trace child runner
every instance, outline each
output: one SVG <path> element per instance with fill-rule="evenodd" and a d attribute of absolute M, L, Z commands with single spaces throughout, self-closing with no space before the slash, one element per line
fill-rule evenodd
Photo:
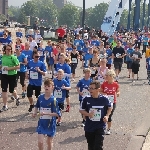
<path fill-rule="evenodd" d="M 84 69 L 84 75 L 85 75 L 83 79 L 82 77 L 81 81 L 80 79 L 76 87 L 77 89 L 78 94 L 79 92 L 79 97 L 80 105 L 84 97 L 91 95 L 90 94 L 89 90 L 89 86 L 92 81 L 91 77 L 90 79 L 91 74 L 91 70 L 89 68 L 85 68 L 87 69 Z M 85 117 L 83 116 L 82 126 L 84 127 L 85 125 Z"/>
<path fill-rule="evenodd" d="M 116 107 L 116 99 L 120 94 L 119 86 L 117 82 L 114 81 L 115 75 L 115 74 L 114 70 L 108 70 L 108 72 L 106 74 L 106 81 L 101 85 L 100 92 L 102 95 L 107 95 L 108 97 L 111 102 L 112 104 L 113 102 L 113 108 L 111 113 L 108 119 L 108 127 L 106 133 L 106 134 L 110 135 L 110 131 L 112 120 L 112 118 L 111 120 L 113 114 Z"/>
<path fill-rule="evenodd" d="M 100 64 L 99 62 L 100 67 L 98 68 L 97 79 L 100 83 L 101 85 L 105 80 L 105 74 L 107 73 L 108 69 L 106 66 L 106 64 L 107 60 L 105 59 L 101 59 Z"/>
<path fill-rule="evenodd" d="M 37 114 L 38 108 L 40 111 L 40 117 L 38 123 L 37 130 L 36 130 L 38 133 L 38 146 L 39 150 L 43 150 L 44 148 L 44 142 L 43 144 L 44 139 L 44 135 L 47 135 L 47 148 L 48 150 L 52 150 L 53 144 L 53 138 L 56 132 L 56 117 L 59 117 L 60 115 L 59 109 L 58 107 L 58 103 L 54 97 L 55 96 L 52 96 L 53 91 L 54 87 L 54 83 L 51 80 L 47 79 L 46 79 L 44 83 L 44 87 L 45 93 L 40 95 L 38 98 L 37 103 L 36 103 L 33 115 L 34 118 Z"/>
<path fill-rule="evenodd" d="M 64 103 L 66 96 L 66 91 L 71 89 L 70 85 L 68 83 L 64 78 L 63 80 L 64 75 L 64 71 L 61 69 L 59 69 L 57 73 L 57 78 L 56 78 L 52 81 L 54 81 L 54 96 L 58 102 L 59 109 L 60 111 L 64 110 Z M 60 126 L 61 124 L 61 117 L 59 117 L 57 122 L 57 126 Z"/>
<path fill-rule="evenodd" d="M 71 69 L 72 77 L 72 81 L 76 80 L 75 79 L 75 73 L 78 63 L 79 54 L 78 51 L 77 51 L 75 46 L 74 46 L 72 51 L 71 54 Z"/>
<path fill-rule="evenodd" d="M 104 131 L 106 126 L 106 123 L 110 114 L 112 109 L 111 106 L 111 102 L 105 96 L 99 95 L 100 84 L 98 81 L 94 81 L 90 84 L 89 88 L 91 96 L 89 97 L 85 97 L 81 104 L 80 113 L 85 116 L 86 116 L 86 121 L 84 131 L 85 129 L 85 136 L 87 140 L 88 146 L 88 150 L 103 150 Z"/>

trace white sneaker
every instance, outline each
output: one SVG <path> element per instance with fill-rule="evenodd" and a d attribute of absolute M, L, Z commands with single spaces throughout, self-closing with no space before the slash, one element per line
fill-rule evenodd
<path fill-rule="evenodd" d="M 110 135 L 111 133 L 110 134 L 110 129 L 107 129 L 105 133 L 106 135 Z"/>

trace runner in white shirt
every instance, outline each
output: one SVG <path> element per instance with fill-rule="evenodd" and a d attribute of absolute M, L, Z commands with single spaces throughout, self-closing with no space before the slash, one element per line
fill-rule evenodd
<path fill-rule="evenodd" d="M 32 51 L 36 45 L 37 47 L 37 43 L 34 41 L 32 36 L 29 36 L 29 40 L 30 48 Z"/>
<path fill-rule="evenodd" d="M 36 30 L 35 33 L 35 41 L 37 44 L 39 49 L 40 46 L 40 43 L 42 39 L 41 35 L 40 34 L 39 30 Z"/>

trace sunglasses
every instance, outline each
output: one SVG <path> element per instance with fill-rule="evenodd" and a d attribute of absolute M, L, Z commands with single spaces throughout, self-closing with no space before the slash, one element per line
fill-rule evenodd
<path fill-rule="evenodd" d="M 39 58 L 41 56 L 35 56 L 35 58 Z"/>

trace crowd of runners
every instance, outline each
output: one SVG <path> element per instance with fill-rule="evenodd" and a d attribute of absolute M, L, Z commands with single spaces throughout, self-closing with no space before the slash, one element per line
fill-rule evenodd
<path fill-rule="evenodd" d="M 3 102 L 3 106 L 0 112 L 7 111 L 9 107 L 7 103 L 9 93 L 12 94 L 11 99 L 15 101 L 17 106 L 19 106 L 21 102 L 17 90 L 17 85 L 21 83 L 22 89 L 22 98 L 28 97 L 29 103 L 29 107 L 28 111 L 31 112 L 33 117 L 40 116 L 37 128 L 38 136 L 38 144 L 39 150 L 43 150 L 43 143 L 44 135 L 47 135 L 47 144 L 48 150 L 52 150 L 52 141 L 56 131 L 56 126 L 61 126 L 62 114 L 63 111 L 69 112 L 71 108 L 70 103 L 70 96 L 69 92 L 71 89 L 71 85 L 76 79 L 76 69 L 80 69 L 83 73 L 83 77 L 78 82 L 76 86 L 77 92 L 79 96 L 80 113 L 83 120 L 82 125 L 84 128 L 89 150 L 103 150 L 104 133 L 110 135 L 111 131 L 112 116 L 116 108 L 117 98 L 120 94 L 119 81 L 119 76 L 123 65 L 126 64 L 127 68 L 127 78 L 131 78 L 131 82 L 134 82 L 139 79 L 138 74 L 140 66 L 140 61 L 145 52 L 145 62 L 146 66 L 148 83 L 150 84 L 150 34 L 142 32 L 116 32 L 112 35 L 108 36 L 101 31 L 97 32 L 93 29 L 91 30 L 87 27 L 83 38 L 80 26 L 74 30 L 74 40 L 70 40 L 69 33 L 62 25 L 57 31 L 58 41 L 54 42 L 50 40 L 47 41 L 47 47 L 43 45 L 43 40 L 38 30 L 34 30 L 34 35 L 28 35 L 26 42 L 22 43 L 24 36 L 20 28 L 16 32 L 16 37 L 12 37 L 15 41 L 12 40 L 11 34 L 7 28 L 4 28 L 0 33 L 0 44 L 2 48 L 0 58 L 0 66 L 1 70 L 0 74 L 2 94 L 1 95 Z M 44 94 L 41 94 L 41 89 L 44 88 Z M 142 53 L 139 51 L 142 45 Z M 35 94 L 36 99 L 33 98 L 33 94 Z M 138 78 L 134 78 L 136 74 Z M 49 78 L 44 78 L 45 75 Z"/>

